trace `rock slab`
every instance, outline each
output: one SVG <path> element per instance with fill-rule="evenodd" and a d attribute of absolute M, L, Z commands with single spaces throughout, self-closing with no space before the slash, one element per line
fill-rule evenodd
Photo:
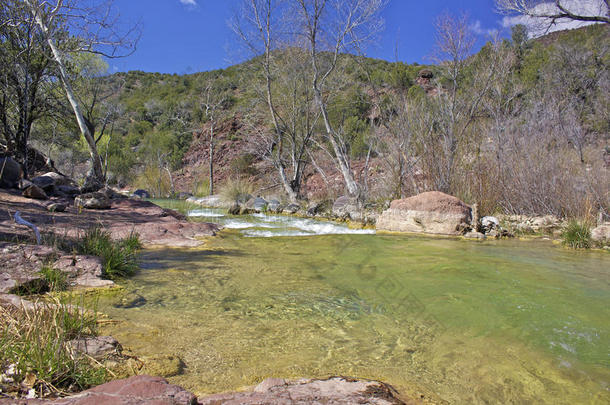
<path fill-rule="evenodd" d="M 250 392 L 244 392 L 212 395 L 199 400 L 200 405 L 244 405 L 267 404 L 281 405 L 306 404 L 322 404 L 345 405 L 360 404 L 383 405 L 401 405 L 406 404 L 398 396 L 397 392 L 387 384 L 375 381 L 350 379 L 345 377 L 333 377 L 325 380 L 299 379 L 295 381 L 291 381 L 275 378 L 266 379 Z"/>
<path fill-rule="evenodd" d="M 462 235 L 471 225 L 471 208 L 463 202 L 457 198 L 437 191 L 423 193 L 409 198 L 392 201 L 390 208 L 384 211 L 377 220 L 377 229 L 383 231 L 417 233 L 448 235 Z"/>
<path fill-rule="evenodd" d="M 126 379 L 113 381 L 69 397 L 53 400 L 30 400 L 0 399 L 0 405 L 36 405 L 40 404 L 57 405 L 94 405 L 98 404 L 127 405 L 142 405 L 146 404 L 165 405 L 196 405 L 197 401 L 194 395 L 180 387 L 169 384 L 164 378 L 141 375 Z"/>

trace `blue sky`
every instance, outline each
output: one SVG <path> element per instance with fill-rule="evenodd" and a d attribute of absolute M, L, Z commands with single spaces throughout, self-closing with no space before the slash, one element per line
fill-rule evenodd
<path fill-rule="evenodd" d="M 182 74 L 223 68 L 240 61 L 236 57 L 234 36 L 226 24 L 241 0 L 116 0 L 115 5 L 119 8 L 124 22 L 141 21 L 143 29 L 141 39 L 135 53 L 127 58 L 110 60 L 110 72 L 133 70 Z M 473 30 L 481 36 L 479 45 L 483 44 L 487 32 L 495 29 L 502 30 L 502 16 L 494 13 L 494 0 L 390 0 L 383 14 L 386 26 L 378 44 L 368 49 L 368 56 L 394 61 L 396 44 L 398 43 L 398 60 L 409 63 L 430 63 L 429 57 L 434 43 L 434 30 L 433 23 L 438 15 L 444 12 L 457 13 L 468 12 Z"/>

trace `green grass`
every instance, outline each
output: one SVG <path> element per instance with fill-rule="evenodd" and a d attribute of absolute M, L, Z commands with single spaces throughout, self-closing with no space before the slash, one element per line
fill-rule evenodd
<path fill-rule="evenodd" d="M 96 312 L 56 300 L 52 302 L 35 302 L 32 308 L 0 308 L 0 373 L 6 373 L 12 368 L 11 381 L 6 381 L 0 385 L 4 393 L 9 392 L 22 395 L 31 389 L 44 395 L 53 395 L 79 391 L 107 381 L 107 371 L 92 364 L 84 356 L 74 356 L 69 349 L 67 342 L 73 339 L 95 335 L 97 323 Z"/>
<path fill-rule="evenodd" d="M 567 227 L 563 231 L 561 237 L 564 245 L 574 249 L 586 249 L 591 248 L 592 244 L 590 226 L 585 222 L 580 222 L 573 220 L 568 223 Z"/>
<path fill-rule="evenodd" d="M 141 243 L 137 234 L 133 232 L 129 237 L 116 241 L 112 240 L 109 232 L 99 227 L 92 227 L 86 231 L 77 243 L 77 251 L 81 254 L 98 256 L 102 259 L 103 269 L 103 277 L 110 279 L 118 279 L 127 277 L 133 275 L 137 269 L 136 254 L 141 247 Z"/>
<path fill-rule="evenodd" d="M 49 287 L 49 291 L 54 292 L 58 292 L 67 290 L 68 285 L 67 278 L 67 274 L 48 265 L 46 265 L 41 268 L 40 273 L 43 277 L 43 279 L 47 282 Z"/>

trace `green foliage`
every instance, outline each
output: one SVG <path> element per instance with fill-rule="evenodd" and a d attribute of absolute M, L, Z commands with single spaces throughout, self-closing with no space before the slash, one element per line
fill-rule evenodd
<path fill-rule="evenodd" d="M 138 188 L 144 189 L 150 192 L 155 198 L 166 198 L 170 193 L 171 184 L 168 173 L 164 170 L 153 164 L 148 164 L 140 174 L 135 179 L 132 183 Z"/>
<path fill-rule="evenodd" d="M 574 249 L 588 249 L 592 246 L 591 233 L 590 226 L 585 222 L 579 222 L 575 220 L 571 220 L 561 234 L 562 241 L 564 245 Z"/>
<path fill-rule="evenodd" d="M 127 238 L 117 241 L 112 240 L 109 232 L 99 227 L 92 227 L 87 230 L 78 242 L 77 247 L 78 252 L 82 254 L 98 256 L 102 259 L 103 269 L 103 277 L 110 279 L 116 279 L 128 277 L 134 273 L 137 269 L 136 255 L 141 246 L 138 235 L 134 233 L 130 234 Z"/>
<path fill-rule="evenodd" d="M 50 303 L 44 302 L 36 302 L 33 308 L 9 309 L 0 306 L 0 373 L 13 366 L 15 374 L 13 385 L 18 390 L 21 385 L 33 388 L 37 391 L 49 391 L 57 394 L 57 389 L 69 392 L 82 390 L 105 382 L 107 378 L 105 369 L 92 364 L 83 356 L 74 356 L 71 352 L 68 342 L 73 339 L 95 335 L 97 322 L 95 312 L 78 306 L 56 300 Z"/>

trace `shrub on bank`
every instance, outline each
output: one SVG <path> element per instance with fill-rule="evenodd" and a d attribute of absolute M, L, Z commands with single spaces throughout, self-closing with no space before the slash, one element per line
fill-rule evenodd
<path fill-rule="evenodd" d="M 579 222 L 575 220 L 571 220 L 568 224 L 562 233 L 561 237 L 564 245 L 575 249 L 589 249 L 592 245 L 591 232 L 590 228 L 588 224 L 584 222 Z"/>

